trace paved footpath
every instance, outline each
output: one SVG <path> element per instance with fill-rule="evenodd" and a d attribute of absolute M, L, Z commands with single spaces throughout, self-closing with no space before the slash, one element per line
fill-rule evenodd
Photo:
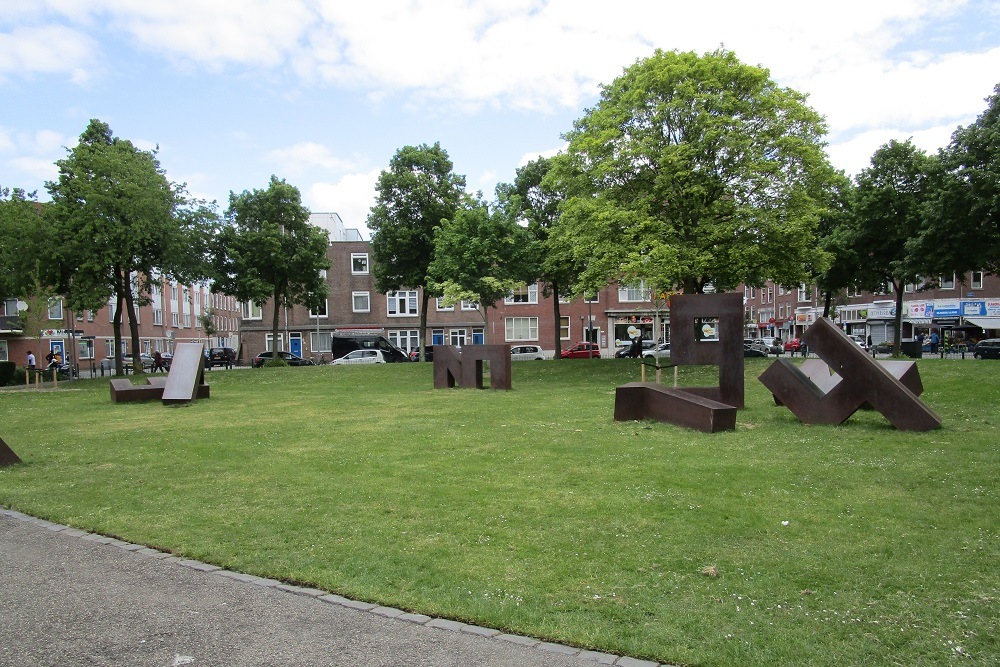
<path fill-rule="evenodd" d="M 354 601 L 317 590 L 301 588 L 225 570 L 136 545 L 66 527 L 0 508 L 0 667 L 102 665 L 168 667 L 181 665 L 238 667 L 383 666 L 585 667 L 609 663 L 623 667 L 658 667 L 655 662 L 586 651 L 493 630 Z"/>

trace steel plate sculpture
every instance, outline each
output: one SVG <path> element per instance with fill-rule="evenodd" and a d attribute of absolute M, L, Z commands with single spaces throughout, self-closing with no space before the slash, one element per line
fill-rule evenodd
<path fill-rule="evenodd" d="M 181 343 L 176 346 L 167 377 L 147 378 L 144 385 L 134 385 L 126 378 L 113 379 L 110 383 L 111 400 L 115 403 L 151 400 L 162 400 L 164 405 L 186 404 L 197 398 L 210 398 L 210 388 L 205 382 L 204 355 L 202 343 Z"/>
<path fill-rule="evenodd" d="M 826 371 L 814 364 L 802 370 L 787 360 L 778 360 L 758 378 L 772 392 L 776 401 L 785 406 L 802 422 L 810 424 L 841 424 L 866 404 L 886 417 L 893 426 L 901 430 L 926 431 L 940 427 L 941 419 L 917 397 L 923 388 L 915 364 L 906 361 L 887 365 L 872 358 L 842 331 L 827 319 L 820 319 L 801 334 L 808 347 L 829 367 Z"/>
<path fill-rule="evenodd" d="M 469 345 L 460 350 L 453 346 L 435 346 L 433 363 L 434 377 L 434 385 L 436 389 L 457 387 L 472 388 L 483 388 L 483 362 L 488 360 L 490 373 L 490 388 L 495 389 L 511 390 L 511 356 L 509 347 L 501 345 Z"/>
<path fill-rule="evenodd" d="M 617 387 L 614 420 L 619 421 L 653 419 L 706 432 L 735 430 L 736 410 L 744 406 L 744 362 L 742 342 L 743 314 L 742 294 L 730 293 L 707 295 L 674 295 L 670 302 L 671 359 L 672 365 L 716 365 L 719 370 L 719 385 L 712 387 L 665 387 L 656 383 L 638 382 Z"/>
<path fill-rule="evenodd" d="M 2 438 L 0 438 L 0 467 L 4 467 L 14 465 L 22 462 L 15 452 L 6 444 Z"/>

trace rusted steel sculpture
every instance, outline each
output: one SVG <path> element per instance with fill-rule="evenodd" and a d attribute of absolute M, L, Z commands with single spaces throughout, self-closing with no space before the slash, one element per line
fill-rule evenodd
<path fill-rule="evenodd" d="M 488 361 L 490 365 L 490 388 L 511 390 L 511 356 L 509 347 L 501 345 L 469 345 L 459 350 L 453 346 L 434 346 L 434 389 L 458 387 L 483 389 L 483 362 Z"/>
<path fill-rule="evenodd" d="M 802 338 L 828 367 L 825 371 L 817 364 L 810 364 L 804 371 L 787 360 L 778 360 L 758 378 L 771 391 L 777 402 L 786 406 L 801 421 L 810 424 L 840 424 L 867 404 L 887 418 L 899 430 L 927 431 L 940 427 L 941 419 L 916 396 L 923 390 L 915 365 L 910 362 L 880 363 L 870 357 L 842 331 L 826 319 L 820 319 L 802 334 Z"/>
<path fill-rule="evenodd" d="M 653 419 L 706 432 L 715 432 L 735 429 L 737 409 L 744 407 L 744 362 L 742 342 L 743 312 L 742 294 L 731 293 L 707 295 L 674 295 L 670 303 L 671 361 L 672 365 L 715 365 L 719 367 L 719 387 L 705 387 L 667 388 L 655 383 L 630 383 L 616 388 L 615 421 Z"/>
<path fill-rule="evenodd" d="M 15 452 L 0 438 L 0 467 L 4 467 L 14 465 L 22 462 Z"/>
<path fill-rule="evenodd" d="M 203 346 L 199 343 L 181 343 L 176 346 L 170 370 L 166 378 L 160 377 L 147 377 L 145 385 L 136 385 L 126 378 L 112 379 L 110 383 L 111 400 L 115 403 L 152 400 L 161 400 L 165 405 L 187 403 L 196 398 L 210 398 L 210 387 L 205 382 Z"/>

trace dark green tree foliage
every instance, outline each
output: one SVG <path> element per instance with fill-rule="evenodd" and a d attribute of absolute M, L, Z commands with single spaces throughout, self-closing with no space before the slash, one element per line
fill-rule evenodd
<path fill-rule="evenodd" d="M 554 162 L 554 158 L 539 158 L 516 170 L 515 181 L 511 184 L 500 184 L 497 189 L 500 206 L 513 216 L 526 222 L 531 238 L 531 252 L 525 255 L 525 259 L 534 265 L 531 278 L 540 281 L 543 286 L 543 295 L 552 297 L 554 325 L 558 331 L 561 316 L 560 309 L 560 297 L 571 294 L 584 265 L 574 254 L 572 245 L 552 233 L 560 220 L 560 205 L 564 198 L 554 179 L 547 179 Z M 557 336 L 555 343 L 555 360 L 560 358 L 561 344 Z"/>
<path fill-rule="evenodd" d="M 451 220 L 445 220 L 435 233 L 434 258 L 428 269 L 430 291 L 440 294 L 450 303 L 463 300 L 476 302 L 485 309 L 492 307 L 519 285 L 531 279 L 531 262 L 527 261 L 526 254 L 531 252 L 531 240 L 529 232 L 504 210 L 496 207 L 492 212 L 485 202 L 475 201 L 459 208 Z"/>
<path fill-rule="evenodd" d="M 0 302 L 9 298 L 25 298 L 31 296 L 43 278 L 39 254 L 49 245 L 46 236 L 48 226 L 42 223 L 41 210 L 33 195 L 18 189 L 0 188 Z"/>
<path fill-rule="evenodd" d="M 941 151 L 936 191 L 928 206 L 925 225 L 920 238 L 914 242 L 914 249 L 924 257 L 928 271 L 937 274 L 964 273 L 970 270 L 983 270 L 993 273 L 1000 273 L 1000 83 L 987 100 L 987 108 L 970 126 L 956 129 L 947 148 Z"/>
<path fill-rule="evenodd" d="M 331 267 L 327 258 L 328 232 L 309 223 L 309 210 L 302 205 L 300 193 L 297 188 L 272 175 L 267 188 L 230 194 L 225 224 L 217 235 L 216 250 L 213 260 L 213 290 L 228 294 L 243 302 L 262 304 L 270 299 L 273 304 L 272 332 L 273 350 L 278 351 L 280 315 L 284 307 L 299 304 L 315 307 L 326 298 L 328 287 L 320 272 Z"/>
<path fill-rule="evenodd" d="M 855 286 L 861 267 L 859 256 L 855 249 L 850 243 L 850 227 L 852 220 L 852 207 L 854 195 L 854 183 L 842 174 L 838 174 L 831 187 L 832 194 L 830 204 L 820 219 L 818 230 L 818 243 L 829 259 L 829 263 L 813 271 L 814 279 L 824 299 L 824 317 L 833 317 L 832 309 L 835 297 L 846 289 Z"/>
<path fill-rule="evenodd" d="M 587 259 L 583 282 L 596 285 L 608 279 L 644 280 L 658 292 L 682 286 L 685 292 L 699 292 L 709 283 L 726 290 L 742 282 L 761 285 L 770 278 L 781 284 L 797 284 L 808 278 L 808 266 L 824 262 L 815 242 L 816 227 L 828 201 L 827 187 L 833 174 L 824 151 L 825 123 L 798 92 L 777 86 L 766 69 L 742 64 L 733 53 L 722 49 L 703 55 L 661 51 L 633 65 L 602 91 L 601 100 L 567 134 L 569 160 L 561 164 L 559 178 L 571 195 L 564 208 L 560 233 L 571 237 L 578 257 Z"/>
<path fill-rule="evenodd" d="M 454 218 L 464 194 L 465 177 L 453 173 L 453 164 L 438 142 L 431 146 L 425 144 L 400 148 L 390 161 L 389 169 L 381 173 L 378 180 L 376 201 L 367 219 L 367 225 L 372 232 L 373 271 L 378 291 L 387 293 L 406 288 L 424 288 L 420 308 L 420 322 L 421 358 L 423 358 L 428 302 L 429 267 L 434 258 L 434 232 L 443 222 Z"/>
<path fill-rule="evenodd" d="M 164 277 L 187 281 L 206 276 L 205 252 L 216 218 L 210 207 L 187 200 L 183 187 L 169 183 L 154 151 L 141 151 L 129 141 L 115 136 L 107 124 L 93 118 L 65 159 L 57 161 L 59 180 L 45 183 L 53 203 L 45 209 L 52 226 L 53 239 L 49 251 L 56 270 L 58 286 L 71 310 L 96 309 L 105 305 L 113 294 L 118 297 L 113 324 L 116 350 L 121 348 L 122 313 L 128 312 L 134 360 L 138 369 L 140 348 L 136 307 L 148 299 L 152 281 Z M 121 370 L 120 355 L 115 355 L 117 367 Z"/>
<path fill-rule="evenodd" d="M 903 293 L 906 285 L 916 282 L 925 268 L 923 260 L 908 243 L 920 229 L 927 200 L 933 192 L 934 160 L 915 147 L 910 141 L 900 142 L 894 140 L 879 148 L 873 155 L 870 166 L 857 175 L 851 221 L 843 231 L 842 245 L 857 254 L 857 285 L 863 289 L 877 293 L 885 293 L 891 288 L 895 297 L 895 327 L 894 350 L 900 350 Z"/>

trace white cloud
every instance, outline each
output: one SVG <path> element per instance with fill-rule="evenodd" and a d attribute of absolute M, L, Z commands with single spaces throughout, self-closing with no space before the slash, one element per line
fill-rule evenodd
<path fill-rule="evenodd" d="M 0 33 L 0 83 L 9 78 L 29 76 L 36 74 L 60 74 L 68 76 L 74 83 L 84 84 L 89 81 L 97 62 L 97 47 L 93 40 L 78 30 L 58 25 L 20 26 L 7 33 Z"/>
<path fill-rule="evenodd" d="M 376 198 L 376 183 L 382 170 L 376 169 L 368 172 L 347 174 L 335 182 L 316 182 L 304 192 L 304 202 L 312 212 L 335 212 L 339 214 L 346 227 L 360 229 L 365 236 L 371 237 L 364 223 Z"/>
<path fill-rule="evenodd" d="M 327 146 L 313 142 L 302 142 L 289 146 L 269 151 L 265 156 L 268 161 L 275 163 L 276 168 L 271 171 L 297 176 L 319 169 L 334 173 L 357 169 L 358 161 L 354 159 L 348 159 L 335 156 Z"/>

